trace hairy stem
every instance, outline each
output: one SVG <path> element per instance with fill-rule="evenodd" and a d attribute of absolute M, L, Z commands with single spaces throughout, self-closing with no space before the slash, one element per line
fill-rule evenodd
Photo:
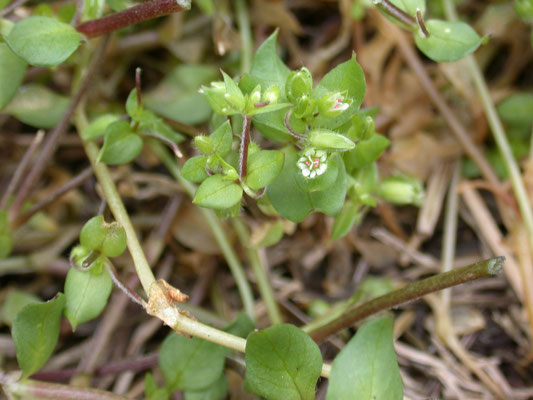
<path fill-rule="evenodd" d="M 251 117 L 244 115 L 242 132 L 241 135 L 240 155 L 239 164 L 239 175 L 241 179 L 245 178 L 247 174 L 247 169 L 248 149 L 250 141 L 250 135 Z"/>
<path fill-rule="evenodd" d="M 460 284 L 495 275 L 501 271 L 505 258 L 503 257 L 496 257 L 436 275 L 411 284 L 407 286 L 371 300 L 365 303 L 350 308 L 336 318 L 324 325 L 316 327 L 312 330 L 304 326 L 303 330 L 309 334 L 315 341 L 320 342 L 324 340 L 329 336 L 343 329 L 351 326 L 355 323 L 377 313 L 416 299 L 427 294 Z"/>
<path fill-rule="evenodd" d="M 253 294 L 241 264 L 226 235 L 217 217 L 212 211 L 199 207 L 210 228 L 224 256 L 233 275 L 242 300 L 245 311 L 252 320 L 255 320 L 254 303 Z M 182 177 L 179 167 L 174 157 L 169 154 L 167 150 L 158 143 L 152 143 L 152 149 L 174 177 L 179 182 L 190 197 L 194 197 L 195 189 L 194 185 Z"/>
<path fill-rule="evenodd" d="M 281 314 L 264 267 L 261 261 L 257 250 L 250 247 L 250 237 L 248 229 L 245 223 L 241 218 L 237 217 L 232 219 L 232 224 L 238 236 L 241 243 L 245 248 L 246 254 L 256 278 L 259 291 L 264 303 L 270 320 L 272 324 L 279 324 L 283 322 Z"/>
<path fill-rule="evenodd" d="M 190 1 L 164 0 L 154 0 L 145 2 L 119 12 L 114 13 L 105 17 L 85 22 L 76 27 L 77 31 L 89 38 L 92 38 L 104 35 L 119 29 L 141 22 L 170 14 L 175 12 L 179 12 L 189 8 Z"/>

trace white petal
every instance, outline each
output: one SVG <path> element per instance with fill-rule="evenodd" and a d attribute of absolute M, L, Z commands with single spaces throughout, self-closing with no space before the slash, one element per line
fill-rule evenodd
<path fill-rule="evenodd" d="M 327 165 L 325 164 L 321 164 L 318 169 L 317 172 L 318 176 L 319 175 L 323 174 L 326 170 L 327 169 Z"/>
<path fill-rule="evenodd" d="M 317 174 L 315 170 L 313 170 L 310 175 L 310 178 L 314 178 Z"/>
<path fill-rule="evenodd" d="M 307 169 L 303 169 L 302 172 L 302 174 L 306 177 L 308 177 L 310 175 L 310 171 L 307 167 Z"/>

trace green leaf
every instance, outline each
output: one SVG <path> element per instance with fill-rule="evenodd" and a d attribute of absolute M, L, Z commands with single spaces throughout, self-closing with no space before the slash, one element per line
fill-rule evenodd
<path fill-rule="evenodd" d="M 130 92 L 127 98 L 125 106 L 126 110 L 126 111 L 130 117 L 135 119 L 142 110 L 142 106 L 140 106 L 138 102 L 137 89 L 135 88 L 130 91 Z"/>
<path fill-rule="evenodd" d="M 309 141 L 311 146 L 315 147 L 319 149 L 325 149 L 330 150 L 343 151 L 350 150 L 355 148 L 355 143 L 344 135 L 339 134 L 332 131 L 324 130 L 314 130 L 309 133 Z"/>
<path fill-rule="evenodd" d="M 246 389 L 257 395 L 273 400 L 311 400 L 315 398 L 315 386 L 321 371 L 322 359 L 320 351 L 316 343 L 305 333 L 293 325 L 287 324 L 281 324 L 250 334 L 247 340 L 245 358 L 247 367 L 246 371 L 245 384 Z"/>
<path fill-rule="evenodd" d="M 207 388 L 218 380 L 222 373 L 224 365 L 226 350 L 220 346 L 198 338 L 190 339 L 172 332 L 164 341 L 159 352 L 159 365 L 165 377 L 167 384 L 171 391 L 181 390 L 190 391 L 197 391 Z"/>
<path fill-rule="evenodd" d="M 119 120 L 121 116 L 114 114 L 105 114 L 98 117 L 91 122 L 86 128 L 82 130 L 81 135 L 83 139 L 88 140 L 94 140 L 104 136 L 107 128 L 110 124 Z"/>
<path fill-rule="evenodd" d="M 344 348 L 335 359 L 331 371 L 326 399 L 331 400 L 351 399 L 356 392 L 358 400 L 401 400 L 403 396 L 403 385 L 393 345 L 393 320 L 387 316 L 366 323 L 360 327 L 356 334 Z"/>
<path fill-rule="evenodd" d="M 389 145 L 389 140 L 382 135 L 376 133 L 369 139 L 358 143 L 355 149 L 346 152 L 342 154 L 346 168 L 349 173 L 353 173 L 357 169 L 361 168 L 377 160 L 382 153 Z"/>
<path fill-rule="evenodd" d="M 422 16 L 424 16 L 426 8 L 426 0 L 390 0 L 390 2 L 403 11 L 412 16 L 416 18 L 418 8 L 421 12 Z"/>
<path fill-rule="evenodd" d="M 517 93 L 508 97 L 498 105 L 498 112 L 504 122 L 512 126 L 525 127 L 529 129 L 533 121 L 533 93 Z"/>
<path fill-rule="evenodd" d="M 221 374 L 219 378 L 212 384 L 206 388 L 202 390 L 198 391 L 185 391 L 184 396 L 185 400 L 222 400 L 226 398 L 228 387 L 226 378 L 224 374 Z"/>
<path fill-rule="evenodd" d="M 200 206 L 217 209 L 229 208 L 240 202 L 244 190 L 237 184 L 234 181 L 226 180 L 223 175 L 215 175 L 204 180 L 197 190 L 193 199 L 194 203 Z"/>
<path fill-rule="evenodd" d="M 18 92 L 5 109 L 5 111 L 24 123 L 33 127 L 46 129 L 55 127 L 59 122 L 68 107 L 70 101 L 68 97 L 60 95 L 45 87 L 37 84 L 30 84 L 20 88 Z"/>
<path fill-rule="evenodd" d="M 346 174 L 343 162 L 339 155 L 332 155 L 329 157 L 338 157 L 337 161 L 338 171 L 335 182 L 326 189 L 308 192 L 301 189 L 298 183 L 299 179 L 297 173 L 301 175 L 301 171 L 297 166 L 299 155 L 297 151 L 290 147 L 284 149 L 285 157 L 284 166 L 281 173 L 275 181 L 267 187 L 267 194 L 275 210 L 284 217 L 294 222 L 302 222 L 312 210 L 319 211 L 331 216 L 339 212 L 344 202 L 346 193 Z"/>
<path fill-rule="evenodd" d="M 23 379 L 38 371 L 45 363 L 53 352 L 59 337 L 61 316 L 65 303 L 65 297 L 62 293 L 58 293 L 55 298 L 45 303 L 31 304 L 25 306 L 16 316 L 13 322 L 12 331 L 12 335 L 15 345 L 18 364 L 21 368 L 23 372 Z"/>
<path fill-rule="evenodd" d="M 1 232 L 0 235 L 0 260 L 6 258 L 11 252 L 13 246 L 13 242 L 12 235 L 10 232 Z"/>
<path fill-rule="evenodd" d="M 68 273 L 65 283 L 65 294 L 66 298 L 65 311 L 65 315 L 71 324 L 74 331 L 80 325 L 97 317 L 102 311 L 106 305 L 113 286 L 112 279 L 105 267 L 99 271 L 81 271 L 75 268 L 71 268 Z"/>
<path fill-rule="evenodd" d="M 7 325 L 11 326 L 15 317 L 26 305 L 36 303 L 40 303 L 41 301 L 38 297 L 31 293 L 16 289 L 14 289 L 9 291 L 3 303 L 0 313 L 0 320 Z"/>
<path fill-rule="evenodd" d="M 317 86 L 313 89 L 313 98 L 319 100 L 325 95 L 334 92 L 346 93 L 346 97 L 353 101 L 349 108 L 337 117 L 331 118 L 319 115 L 311 124 L 312 128 L 324 128 L 334 130 L 349 122 L 352 117 L 357 111 L 361 105 L 364 97 L 366 86 L 364 74 L 360 66 L 356 60 L 355 54 L 353 54 L 350 60 L 340 64 L 325 75 Z"/>
<path fill-rule="evenodd" d="M 6 106 L 11 100 L 16 93 L 24 78 L 27 68 L 27 63 L 21 58 L 11 51 L 9 47 L 4 43 L 0 43 L 0 109 Z"/>
<path fill-rule="evenodd" d="M 262 87 L 266 88 L 276 84 L 280 89 L 281 93 L 285 94 L 285 84 L 290 71 L 290 70 L 279 57 L 276 51 L 276 43 L 278 31 L 273 32 L 257 50 L 253 59 L 250 75 L 256 78 Z"/>
<path fill-rule="evenodd" d="M 274 220 L 276 221 L 271 221 L 264 224 L 258 232 L 258 235 L 254 234 L 258 231 L 255 232 L 251 239 L 251 244 L 254 249 L 257 249 L 269 247 L 277 243 L 282 239 L 284 233 L 283 222 L 279 219 Z"/>
<path fill-rule="evenodd" d="M 26 60 L 29 64 L 37 66 L 55 66 L 60 64 L 64 61 L 76 50 L 80 43 L 80 35 L 73 26 L 56 20 L 51 18 L 39 16 L 33 16 L 24 19 L 16 23 L 10 33 L 5 39 L 10 47 L 17 55 Z"/>
<path fill-rule="evenodd" d="M 160 118 L 156 116 L 153 112 L 149 110 L 141 109 L 133 118 L 134 121 L 139 123 L 138 131 L 155 137 L 169 144 L 169 140 L 173 145 L 184 141 L 185 137 L 175 131 Z"/>
<path fill-rule="evenodd" d="M 224 96 L 225 100 L 230 104 L 235 111 L 240 112 L 244 111 L 245 103 L 245 99 L 243 94 L 241 90 L 235 81 L 223 71 L 221 71 L 223 76 L 226 90 Z"/>
<path fill-rule="evenodd" d="M 457 21 L 427 20 L 425 25 L 429 33 L 429 37 L 424 37 L 424 34 L 419 30 L 415 35 L 415 42 L 417 47 L 428 57 L 434 61 L 439 62 L 447 62 L 456 61 L 473 52 L 485 41 L 485 38 L 481 38 L 468 24 Z"/>
<path fill-rule="evenodd" d="M 213 66 L 197 64 L 191 64 L 189 65 L 181 65 L 175 68 L 169 73 L 165 77 L 155 89 L 143 95 L 143 104 L 147 107 L 163 117 L 186 124 L 194 125 L 207 121 L 212 112 L 210 107 L 205 98 L 198 90 L 203 84 L 206 84 L 218 78 L 218 70 Z"/>
<path fill-rule="evenodd" d="M 129 124 L 126 121 L 120 120 L 109 125 L 106 130 L 104 143 L 98 156 L 98 161 L 101 161 L 109 165 L 117 165 L 127 163 L 135 159 L 141 152 L 143 145 L 143 140 L 139 135 L 135 134 Z"/>
<path fill-rule="evenodd" d="M 292 136 L 285 126 L 284 122 L 287 111 L 283 109 L 269 113 L 261 114 L 254 116 L 252 123 L 265 138 L 278 142 L 285 143 L 292 140 Z M 291 116 L 291 127 L 299 133 L 303 133 L 306 127 L 302 125 L 298 127 L 292 124 L 295 118 Z"/>
<path fill-rule="evenodd" d="M 188 180 L 192 182 L 199 183 L 205 180 L 209 176 L 206 171 L 207 157 L 199 155 L 198 156 L 194 156 L 188 159 L 184 165 L 181 172 L 183 177 Z"/>
<path fill-rule="evenodd" d="M 330 236 L 330 240 L 335 240 L 343 237 L 348 234 L 354 225 L 361 219 L 360 206 L 355 203 L 351 201 L 347 201 L 343 206 L 339 214 L 335 216 L 334 222 L 332 227 L 332 231 Z"/>
<path fill-rule="evenodd" d="M 248 157 L 248 172 L 246 178 L 246 184 L 253 190 L 258 190 L 270 184 L 280 173 L 283 167 L 284 155 L 282 152 L 274 150 L 262 150 L 253 154 Z"/>
<path fill-rule="evenodd" d="M 217 153 L 222 157 L 224 157 L 231 151 L 232 145 L 233 134 L 231 125 L 229 121 L 227 121 L 219 126 L 209 137 L 213 145 L 213 151 Z"/>
<path fill-rule="evenodd" d="M 168 400 L 170 396 L 167 387 L 159 388 L 152 374 L 148 372 L 145 375 L 144 385 L 145 397 L 146 400 Z"/>

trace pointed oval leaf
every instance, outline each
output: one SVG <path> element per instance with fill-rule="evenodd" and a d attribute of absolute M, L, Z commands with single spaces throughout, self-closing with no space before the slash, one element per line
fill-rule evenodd
<path fill-rule="evenodd" d="M 203 207 L 218 209 L 230 208 L 239 202 L 242 198 L 243 190 L 241 186 L 230 180 L 226 180 L 223 175 L 215 175 L 204 180 L 197 190 L 193 199 L 193 202 Z"/>
<path fill-rule="evenodd" d="M 248 157 L 248 173 L 246 177 L 246 184 L 253 190 L 258 190 L 270 184 L 280 173 L 283 167 L 284 156 L 281 151 L 271 150 L 261 150 Z"/>
<path fill-rule="evenodd" d="M 247 367 L 245 381 L 246 389 L 257 395 L 273 400 L 311 400 L 315 398 L 315 386 L 321 371 L 322 359 L 320 351 L 316 343 L 305 333 L 293 325 L 287 324 L 281 324 L 250 334 L 247 340 L 245 358 Z"/>
<path fill-rule="evenodd" d="M 41 301 L 38 297 L 31 293 L 20 290 L 14 289 L 10 290 L 5 299 L 0 312 L 0 320 L 7 325 L 11 326 L 15 317 L 26 305 L 34 303 L 40 303 Z"/>
<path fill-rule="evenodd" d="M 205 389 L 216 382 L 221 375 L 223 370 L 226 350 L 220 346 L 198 338 L 194 338 L 190 339 L 172 332 L 164 341 L 159 352 L 158 363 L 165 377 L 167 385 L 171 391 L 181 390 L 194 391 Z"/>
<path fill-rule="evenodd" d="M 133 132 L 130 126 L 126 121 L 120 120 L 109 125 L 106 130 L 104 144 L 99 153 L 98 160 L 110 165 L 117 165 L 127 163 L 135 159 L 141 151 L 143 146 L 143 142 L 142 138 Z"/>
<path fill-rule="evenodd" d="M 389 145 L 389 140 L 382 135 L 375 133 L 370 139 L 359 142 L 356 148 L 342 154 L 346 168 L 349 173 L 353 173 L 355 170 L 370 164 L 378 159 L 383 152 Z"/>
<path fill-rule="evenodd" d="M 105 114 L 98 117 L 91 122 L 86 128 L 82 130 L 81 136 L 86 140 L 92 140 L 97 139 L 104 136 L 107 128 L 110 124 L 119 120 L 120 120 L 120 116 L 115 114 Z"/>
<path fill-rule="evenodd" d="M 332 231 L 330 236 L 330 240 L 335 240 L 343 237 L 350 232 L 352 228 L 361 218 L 360 206 L 351 201 L 347 201 L 344 205 L 339 214 L 335 216 L 334 222 L 332 227 Z"/>
<path fill-rule="evenodd" d="M 65 311 L 65 315 L 75 331 L 78 325 L 93 319 L 97 317 L 102 311 L 106 305 L 113 286 L 111 277 L 105 268 L 99 271 L 80 271 L 75 268 L 71 268 L 68 273 L 65 283 L 65 294 L 66 298 Z"/>
<path fill-rule="evenodd" d="M 37 84 L 24 85 L 19 89 L 15 96 L 7 106 L 5 111 L 24 123 L 33 127 L 47 129 L 56 126 L 65 112 L 70 101 L 68 97 L 60 95 L 45 87 Z"/>
<path fill-rule="evenodd" d="M 192 182 L 199 183 L 205 180 L 209 176 L 206 171 L 207 160 L 206 156 L 199 155 L 191 157 L 187 160 L 182 169 L 182 176 L 186 179 Z"/>
<path fill-rule="evenodd" d="M 226 398 L 228 390 L 227 380 L 224 374 L 221 374 L 219 378 L 212 384 L 206 388 L 202 390 L 198 391 L 185 391 L 184 396 L 185 400 L 222 400 Z"/>
<path fill-rule="evenodd" d="M 290 71 L 290 70 L 283 62 L 278 55 L 276 50 L 277 30 L 269 36 L 257 50 L 253 59 L 250 75 L 258 79 L 258 82 L 265 88 L 275 85 L 279 87 L 281 93 L 285 93 L 285 84 Z"/>
<path fill-rule="evenodd" d="M 449 62 L 456 61 L 473 52 L 483 43 L 485 39 L 481 37 L 467 23 L 456 21 L 430 20 L 424 22 L 429 33 L 429 37 L 425 37 L 420 30 L 415 35 L 415 42 L 417 47 L 428 57 L 434 61 L 439 62 Z"/>
<path fill-rule="evenodd" d="M 389 317 L 383 317 L 366 323 L 360 327 L 356 334 L 338 355 L 334 361 L 331 372 L 326 400 L 334 400 L 351 399 L 356 392 L 358 400 L 372 400 L 376 399 L 399 400 L 403 399 L 403 385 L 393 344 L 393 320 Z"/>
<path fill-rule="evenodd" d="M 5 39 L 10 47 L 17 55 L 26 60 L 29 64 L 37 66 L 55 66 L 60 64 L 64 61 L 76 50 L 80 43 L 80 35 L 73 26 L 48 17 L 38 16 L 32 16 L 17 22 L 9 34 Z"/>
<path fill-rule="evenodd" d="M 44 303 L 28 304 L 17 314 L 13 322 L 12 331 L 12 336 L 15 344 L 17 360 L 23 372 L 23 377 L 27 377 L 36 372 L 43 366 L 53 352 L 59 337 L 60 324 L 62 312 L 65 304 L 65 297 L 61 292 L 53 299 Z"/>
<path fill-rule="evenodd" d="M 222 157 L 225 157 L 230 151 L 232 147 L 233 134 L 230 122 L 226 121 L 215 130 L 209 137 L 213 146 L 213 151 L 217 153 Z"/>
<path fill-rule="evenodd" d="M 4 43 L 0 43 L 0 110 L 9 103 L 16 93 L 23 80 L 27 69 L 27 63 L 21 58 L 11 51 L 9 47 Z"/>

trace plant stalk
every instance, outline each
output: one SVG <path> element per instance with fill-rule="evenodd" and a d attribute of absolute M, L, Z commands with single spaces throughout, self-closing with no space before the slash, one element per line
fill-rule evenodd
<path fill-rule="evenodd" d="M 251 267 L 257 280 L 259 291 L 264 303 L 271 323 L 274 324 L 279 324 L 283 322 L 281 314 L 266 272 L 264 267 L 260 259 L 258 252 L 250 246 L 250 237 L 248 229 L 243 219 L 238 217 L 231 220 L 233 226 L 238 236 L 241 243 L 244 247 Z"/>
<path fill-rule="evenodd" d="M 122 226 L 125 229 L 127 238 L 127 246 L 132 257 L 137 274 L 145 292 L 149 293 L 150 285 L 156 280 L 149 265 L 128 214 L 110 174 L 109 170 L 105 164 L 100 162 L 96 162 L 99 150 L 96 144 L 92 142 L 87 142 L 82 139 L 84 148 L 93 168 L 96 177 L 102 188 L 103 193 L 109 207 L 115 218 Z M 75 117 L 78 132 L 81 132 L 87 123 L 83 114 L 80 109 Z"/>
<path fill-rule="evenodd" d="M 246 314 L 255 321 L 254 301 L 253 294 L 243 268 L 236 254 L 228 240 L 224 231 L 217 217 L 212 211 L 201 207 L 199 208 L 211 229 L 214 237 L 218 244 L 234 277 L 238 289 L 241 297 Z M 170 155 L 168 151 L 158 143 L 152 142 L 151 147 L 156 154 L 176 180 L 180 183 L 186 192 L 191 198 L 194 197 L 195 189 L 194 185 L 182 177 L 179 166 L 174 157 Z"/>
<path fill-rule="evenodd" d="M 329 336 L 362 320 L 374 314 L 416 299 L 427 294 L 441 290 L 450 287 L 482 278 L 494 276 L 501 271 L 505 258 L 503 257 L 496 257 L 433 276 L 411 284 L 407 286 L 371 300 L 361 305 L 355 306 L 346 310 L 343 314 L 324 325 L 318 326 L 311 330 L 305 326 L 302 329 L 310 335 L 315 341 L 320 342 L 324 340 Z"/>
<path fill-rule="evenodd" d="M 235 0 L 235 7 L 237 15 L 237 21 L 238 27 L 241 37 L 241 72 L 242 74 L 250 72 L 252 60 L 253 47 L 250 23 L 247 6 L 246 5 L 246 0 Z"/>
<path fill-rule="evenodd" d="M 109 15 L 105 17 L 85 22 L 76 26 L 77 31 L 89 38 L 101 36 L 122 28 L 145 21 L 188 9 L 190 6 L 190 1 L 167 0 L 154 0 L 145 2 L 124 10 Z"/>

